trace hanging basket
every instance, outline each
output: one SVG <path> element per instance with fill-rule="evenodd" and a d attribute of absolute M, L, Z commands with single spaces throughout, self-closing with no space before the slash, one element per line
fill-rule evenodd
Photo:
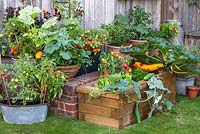
<path fill-rule="evenodd" d="M 57 69 L 62 72 L 66 75 L 68 80 L 72 80 L 77 73 L 80 68 L 80 65 L 75 65 L 71 66 L 58 66 Z"/>

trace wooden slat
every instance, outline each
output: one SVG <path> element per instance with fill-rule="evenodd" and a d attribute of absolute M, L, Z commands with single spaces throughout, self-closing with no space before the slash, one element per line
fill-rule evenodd
<path fill-rule="evenodd" d="M 105 23 L 107 24 L 112 22 L 114 18 L 115 14 L 115 0 L 105 0 L 105 8 L 104 12 L 105 16 Z"/>
<path fill-rule="evenodd" d="M 106 5 L 105 4 L 105 0 L 100 0 L 102 1 L 96 0 L 95 1 L 94 9 L 95 11 L 94 18 L 95 16 L 94 20 L 95 22 L 94 23 L 94 27 L 100 27 L 103 23 L 104 25 L 105 18 L 104 9 Z"/>
<path fill-rule="evenodd" d="M 120 100 L 113 99 L 104 97 L 100 97 L 96 99 L 90 100 L 89 101 L 89 96 L 87 95 L 85 95 L 85 103 L 98 105 L 101 106 L 107 107 L 114 108 L 118 109 L 122 107 L 122 102 L 120 102 Z"/>
<path fill-rule="evenodd" d="M 94 27 L 95 20 L 95 16 L 93 15 L 95 15 L 94 4 L 94 0 L 88 0 L 90 1 L 86 0 L 85 1 L 84 5 L 85 9 L 85 27 L 86 29 L 90 27 L 94 28 L 92 27 Z"/>
<path fill-rule="evenodd" d="M 83 102 L 84 104 L 85 100 L 85 95 L 89 95 L 88 94 L 78 93 L 78 102 Z"/>
<path fill-rule="evenodd" d="M 106 125 L 104 126 L 115 128 L 115 129 L 119 129 L 120 128 L 120 124 L 119 120 L 108 118 L 103 117 L 90 114 L 86 114 L 84 115 L 85 117 L 84 116 L 85 121 L 86 121 L 97 124 L 102 125 Z"/>
<path fill-rule="evenodd" d="M 111 117 L 111 108 L 99 106 L 90 104 L 82 103 L 78 103 L 78 106 L 79 112 L 91 114 L 104 117 Z"/>
<path fill-rule="evenodd" d="M 132 104 L 127 104 L 124 106 L 122 107 L 124 108 L 118 109 L 112 109 L 112 113 L 111 117 L 115 119 L 119 119 L 123 117 L 128 114 L 133 113 L 134 108 L 134 104 L 136 103 L 130 103 Z"/>

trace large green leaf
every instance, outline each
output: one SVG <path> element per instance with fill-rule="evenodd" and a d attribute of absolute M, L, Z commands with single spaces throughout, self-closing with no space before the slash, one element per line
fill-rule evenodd
<path fill-rule="evenodd" d="M 35 23 L 35 22 L 34 18 L 42 11 L 37 7 L 29 6 L 28 4 L 28 6 L 24 8 L 24 9 L 19 11 L 19 15 L 20 14 L 18 17 L 19 21 L 28 25 L 31 25 Z"/>
<path fill-rule="evenodd" d="M 42 25 L 42 28 L 46 29 L 50 28 L 50 27 L 55 25 L 57 22 L 57 17 L 53 17 L 55 18 L 52 18 L 46 22 Z"/>
<path fill-rule="evenodd" d="M 28 25 L 31 25 L 35 23 L 35 20 L 29 16 L 27 15 L 20 15 L 18 18 L 20 22 L 24 23 Z"/>
<path fill-rule="evenodd" d="M 141 99 L 141 94 L 139 86 L 137 82 L 133 81 L 132 83 L 134 90 L 137 95 L 139 99 L 140 101 Z"/>
<path fill-rule="evenodd" d="M 67 51 L 60 51 L 60 57 L 61 55 L 63 59 L 67 60 L 71 59 L 71 53 Z"/>
<path fill-rule="evenodd" d="M 27 6 L 22 10 L 19 11 L 20 17 L 21 15 L 26 16 L 24 15 L 29 16 L 34 19 L 36 16 L 37 18 L 37 16 L 41 11 L 38 7 L 34 7 L 29 5 Z"/>
<path fill-rule="evenodd" d="M 44 52 L 48 54 L 53 54 L 57 49 L 58 51 L 58 47 L 52 42 L 53 43 L 46 44 L 45 49 L 44 47 Z"/>

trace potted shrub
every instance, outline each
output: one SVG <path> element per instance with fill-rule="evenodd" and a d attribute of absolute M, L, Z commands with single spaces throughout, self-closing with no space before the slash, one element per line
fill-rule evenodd
<path fill-rule="evenodd" d="M 3 82 L 4 86 L 4 90 L 2 92 L 3 99 L 1 103 L 1 107 L 4 120 L 9 123 L 22 124 L 30 124 L 44 121 L 46 119 L 48 107 L 47 105 L 49 101 L 51 101 L 58 97 L 61 97 L 62 93 L 62 89 L 64 85 L 64 81 L 67 80 L 62 72 L 56 70 L 55 63 L 48 59 L 44 58 L 39 61 L 27 58 L 23 58 L 25 59 L 20 59 L 15 63 L 1 73 L 1 78 Z M 7 78 L 10 72 L 12 76 L 10 80 Z"/>
<path fill-rule="evenodd" d="M 89 57 L 91 53 L 90 51 L 83 48 L 83 44 L 79 34 L 74 31 L 78 31 L 82 30 L 81 27 L 80 22 L 76 19 L 69 19 L 71 20 L 67 20 L 67 25 L 65 24 L 66 27 L 57 27 L 50 32 L 49 31 L 46 35 L 45 41 L 44 54 L 54 60 L 59 70 L 63 72 L 67 75 L 68 79 L 72 79 L 76 74 L 80 68 L 81 63 L 82 64 L 90 64 L 91 62 Z"/>
<path fill-rule="evenodd" d="M 128 39 L 129 35 L 128 28 L 128 19 L 124 16 L 120 14 L 119 14 L 117 15 L 116 15 L 115 19 L 112 24 L 106 24 L 102 25 L 102 28 L 108 31 L 109 36 L 108 40 L 108 44 L 107 47 L 109 52 L 119 53 L 117 54 L 119 54 L 121 49 L 124 48 L 129 48 L 132 46 L 128 45 Z"/>
<path fill-rule="evenodd" d="M 146 37 L 147 38 L 149 36 L 150 32 L 150 25 L 154 22 L 151 19 L 151 14 L 144 11 L 144 9 L 138 6 L 134 7 L 134 9 L 131 9 L 130 8 L 128 17 L 130 22 L 129 26 L 130 25 L 129 29 L 130 35 L 131 33 L 129 43 L 132 44 L 142 44 L 147 43 Z"/>

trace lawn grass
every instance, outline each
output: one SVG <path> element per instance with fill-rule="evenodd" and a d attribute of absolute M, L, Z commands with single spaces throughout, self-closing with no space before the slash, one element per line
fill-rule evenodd
<path fill-rule="evenodd" d="M 76 120 L 71 120 L 51 115 L 49 115 L 46 121 L 42 123 L 38 123 L 33 125 L 14 125 L 5 123 L 1 117 L 0 120 L 0 134 L 200 134 L 200 97 L 195 99 L 191 99 L 182 96 L 178 96 L 177 100 L 179 101 L 175 106 L 172 112 L 157 113 L 154 117 L 143 121 L 142 123 L 133 125 L 130 126 L 121 130 L 116 130 L 88 123 Z"/>

